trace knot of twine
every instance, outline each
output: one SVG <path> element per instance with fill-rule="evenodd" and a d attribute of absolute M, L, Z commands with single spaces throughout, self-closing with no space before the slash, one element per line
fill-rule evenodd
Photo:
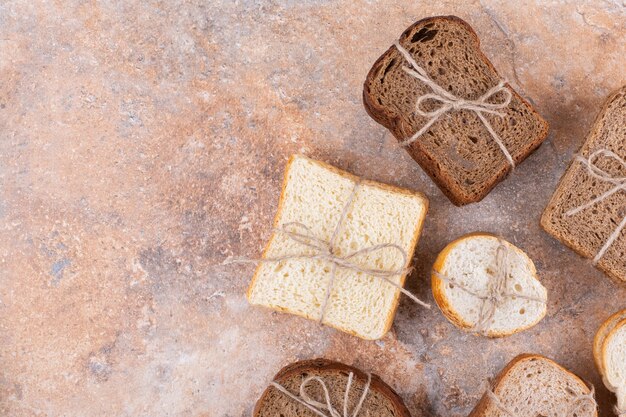
<path fill-rule="evenodd" d="M 433 81 L 425 70 L 419 66 L 409 52 L 396 40 L 394 45 L 412 68 L 403 66 L 402 70 L 409 75 L 421 81 L 431 89 L 432 93 L 424 94 L 417 99 L 415 111 L 418 115 L 429 119 L 424 126 L 409 138 L 401 142 L 401 146 L 407 146 L 413 143 L 426 132 L 442 116 L 450 111 L 463 109 L 473 111 L 478 117 L 490 134 L 513 169 L 515 168 L 515 162 L 502 140 L 485 117 L 484 113 L 505 117 L 503 113 L 498 111 L 507 107 L 512 99 L 512 92 L 505 87 L 506 82 L 502 80 L 476 100 L 467 100 L 454 95 Z M 424 111 L 421 107 L 425 100 L 435 100 L 441 104 L 438 108 L 432 111 Z M 487 100 L 501 91 L 506 95 L 501 103 L 492 103 Z"/>
<path fill-rule="evenodd" d="M 403 268 L 392 270 L 363 267 L 353 261 L 357 256 L 393 248 L 402 258 L 402 265 L 406 265 L 409 257 L 402 247 L 396 244 L 388 243 L 373 245 L 342 255 L 338 254 L 335 244 L 355 197 L 361 181 L 357 181 L 344 207 L 339 220 L 330 239 L 326 240 L 315 236 L 307 226 L 299 222 L 289 222 L 278 228 L 274 228 L 275 232 L 283 234 L 292 240 L 313 250 L 313 254 L 288 254 L 258 259 L 238 258 L 228 258 L 222 264 L 241 263 L 274 263 L 294 259 L 322 260 L 331 264 L 331 275 L 327 285 L 325 295 L 321 308 L 319 323 L 323 322 L 324 317 L 336 276 L 336 268 L 344 268 L 378 278 L 395 288 L 415 302 L 424 307 L 430 308 L 429 304 L 425 303 L 410 292 L 390 279 L 395 276 L 403 275 L 411 271 L 411 268 Z M 301 228 L 301 232 L 295 231 L 294 227 Z"/>
<path fill-rule="evenodd" d="M 569 406 L 566 411 L 561 417 L 573 417 L 575 412 L 579 410 L 581 406 L 586 403 L 592 404 L 597 409 L 597 403 L 595 399 L 595 389 L 592 384 L 588 394 L 581 394 L 577 395 L 570 389 L 564 392 L 569 395 L 576 395 L 573 401 Z M 488 382 L 485 394 L 496 407 L 510 417 L 520 417 L 504 405 L 491 388 Z"/>
<path fill-rule="evenodd" d="M 474 332 L 484 335 L 488 335 L 488 328 L 495 316 L 497 309 L 507 298 L 519 298 L 539 302 L 545 304 L 546 300 L 542 298 L 527 295 L 508 290 L 513 277 L 510 272 L 511 264 L 509 260 L 509 254 L 512 250 L 503 241 L 499 239 L 499 244 L 496 250 L 493 278 L 488 281 L 486 293 L 480 293 L 473 290 L 452 277 L 447 276 L 433 269 L 433 274 L 442 280 L 483 301 L 479 313 L 479 317 L 476 323 L 472 328 Z"/>
<path fill-rule="evenodd" d="M 367 373 L 367 381 L 358 402 L 354 408 L 351 414 L 347 413 L 349 395 L 354 377 L 354 373 L 350 371 L 343 399 L 343 415 L 332 406 L 329 389 L 324 380 L 317 376 L 310 376 L 304 379 L 301 384 L 299 390 L 299 395 L 295 395 L 281 385 L 274 381 L 270 384 L 275 388 L 295 401 L 303 405 L 316 414 L 321 417 L 357 417 L 369 392 L 371 381 L 371 374 Z M 307 385 L 313 381 L 318 383 L 322 389 L 325 403 L 316 400 L 307 394 L 306 389 Z M 328 411 L 328 414 L 323 411 L 324 410 Z"/>
<path fill-rule="evenodd" d="M 565 216 L 572 216 L 594 205 L 603 201 L 619 191 L 626 191 L 626 176 L 613 175 L 602 169 L 597 164 L 597 160 L 601 157 L 609 158 L 617 162 L 626 173 L 626 161 L 615 153 L 607 149 L 600 149 L 592 153 L 587 159 L 577 154 L 576 160 L 586 166 L 588 174 L 599 181 L 613 185 L 610 189 L 590 201 L 565 212 Z M 618 238 L 621 232 L 626 226 L 626 215 L 625 215 L 621 222 L 608 238 L 605 242 L 592 261 L 595 266 L 610 247 Z"/>

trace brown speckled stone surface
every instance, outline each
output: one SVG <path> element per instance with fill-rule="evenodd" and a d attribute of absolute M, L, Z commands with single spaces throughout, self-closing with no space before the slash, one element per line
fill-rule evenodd
<path fill-rule="evenodd" d="M 466 416 L 481 396 L 481 384 L 520 352 L 536 352 L 552 357 L 596 386 L 603 417 L 609 417 L 613 398 L 603 386 L 592 361 L 591 342 L 598 325 L 611 313 L 626 306 L 626 290 L 540 230 L 539 217 L 573 153 L 579 147 L 606 95 L 626 82 L 626 11 L 622 1 L 566 1 L 337 1 L 56 1 L 11 0 L 0 3 L 0 416 L 246 416 L 274 373 L 293 360 L 323 356 L 376 372 L 401 394 L 414 416 Z M 480 230 L 499 233 L 528 252 L 535 261 L 550 298 L 547 317 L 533 329 L 504 339 L 490 340 L 464 334 L 447 322 L 436 308 L 428 312 L 403 298 L 391 333 L 379 342 L 363 341 L 302 319 L 249 306 L 244 297 L 253 268 L 219 265 L 228 254 L 258 256 L 270 232 L 286 159 L 298 151 L 368 178 L 423 191 L 432 202 L 407 288 L 432 302 L 427 273 L 438 251 L 459 234 Z M 481 203 L 459 208 L 452 206 L 394 139 L 368 117 L 361 103 L 361 84 L 372 63 L 408 25 L 421 17 L 455 13 L 474 26 L 491 61 L 552 125 L 549 140 Z"/>

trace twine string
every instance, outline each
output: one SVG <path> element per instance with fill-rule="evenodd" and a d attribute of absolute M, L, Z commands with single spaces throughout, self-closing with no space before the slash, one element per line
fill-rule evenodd
<path fill-rule="evenodd" d="M 492 278 L 488 281 L 486 293 L 481 293 L 472 289 L 453 278 L 433 269 L 433 274 L 443 281 L 448 283 L 481 300 L 482 302 L 477 322 L 472 328 L 476 332 L 487 336 L 489 326 L 494 318 L 498 308 L 506 299 L 513 298 L 518 298 L 543 303 L 547 303 L 545 299 L 508 290 L 513 277 L 510 272 L 511 264 L 509 260 L 509 253 L 511 250 L 503 241 L 499 239 L 499 244 L 496 249 L 495 264 L 495 270 Z"/>
<path fill-rule="evenodd" d="M 587 169 L 588 175 L 602 182 L 614 185 L 610 189 L 598 196 L 585 203 L 571 209 L 565 212 L 565 216 L 569 217 L 575 215 L 588 208 L 603 201 L 612 195 L 620 191 L 626 191 L 626 176 L 611 175 L 611 174 L 597 165 L 598 160 L 602 157 L 615 161 L 626 173 L 626 161 L 615 153 L 607 149 L 599 149 L 590 154 L 588 158 L 577 155 L 576 160 L 583 164 Z M 626 213 L 623 219 L 613 231 L 592 260 L 593 264 L 596 265 L 606 252 L 618 238 L 623 230 L 626 226 Z"/>
<path fill-rule="evenodd" d="M 327 248 L 328 253 L 330 256 L 334 256 L 336 251 L 335 244 L 349 211 L 353 204 L 355 196 L 360 185 L 360 178 L 355 184 L 346 204 L 345 203 L 338 222 L 328 243 Z M 331 271 L 330 278 L 327 284 L 325 295 L 321 308 L 320 316 L 318 322 L 319 320 L 320 325 L 323 321 L 327 306 L 330 299 L 332 289 L 336 275 L 337 264 L 333 262 L 331 266 Z M 406 265 L 406 256 L 402 250 L 404 261 L 402 265 Z"/>
<path fill-rule="evenodd" d="M 487 388 L 486 389 L 485 394 L 492 404 L 496 406 L 499 410 L 503 412 L 509 417 L 518 417 L 517 415 L 503 404 L 490 387 L 488 381 L 486 384 Z"/>
<path fill-rule="evenodd" d="M 595 387 L 591 384 L 590 392 L 586 394 L 581 394 L 577 395 L 570 389 L 567 390 L 570 395 L 576 395 L 575 400 L 571 403 L 563 417 L 573 417 L 576 411 L 580 410 L 581 406 L 587 403 L 591 403 L 595 407 L 597 407 L 597 404 L 595 400 Z"/>
<path fill-rule="evenodd" d="M 497 144 L 512 169 L 516 168 L 513 158 L 501 139 L 484 115 L 486 113 L 504 117 L 504 113 L 498 111 L 506 108 L 512 100 L 512 93 L 506 86 L 506 82 L 502 80 L 476 100 L 467 100 L 454 95 L 436 83 L 421 66 L 420 67 L 410 53 L 396 40 L 394 45 L 412 68 L 403 66 L 402 70 L 409 75 L 421 81 L 431 89 L 432 93 L 428 93 L 418 97 L 415 107 L 415 113 L 429 119 L 418 131 L 409 138 L 401 142 L 401 146 L 407 146 L 411 144 L 428 131 L 437 120 L 449 111 L 466 109 L 474 112 Z M 426 111 L 422 109 L 422 104 L 427 100 L 438 101 L 441 105 L 433 111 Z M 505 94 L 504 101 L 497 103 L 487 101 L 492 97 L 501 92 Z"/>
<path fill-rule="evenodd" d="M 367 380 L 360 397 L 351 414 L 348 413 L 349 394 L 351 390 L 354 378 L 354 373 L 350 371 L 343 398 L 343 414 L 333 407 L 330 396 L 330 391 L 323 379 L 317 376 L 310 376 L 304 379 L 299 388 L 299 395 L 294 394 L 275 381 L 271 383 L 272 386 L 293 400 L 303 405 L 316 414 L 321 417 L 358 417 L 370 389 L 371 379 L 371 374 L 367 373 Z M 321 402 L 311 397 L 307 392 L 306 388 L 311 382 L 315 382 L 321 387 L 325 402 Z M 324 410 L 328 411 L 327 415 Z"/>
<path fill-rule="evenodd" d="M 372 268 L 364 267 L 355 262 L 353 258 L 385 250 L 391 249 L 401 256 L 403 266 L 408 263 L 408 256 L 405 250 L 397 244 L 387 243 L 372 245 L 350 252 L 344 255 L 340 255 L 335 245 L 348 213 L 354 201 L 360 182 L 357 181 L 342 211 L 341 215 L 330 239 L 326 240 L 318 237 L 305 224 L 298 222 L 289 222 L 273 230 L 277 233 L 283 234 L 288 238 L 310 249 L 312 254 L 295 253 L 257 259 L 229 257 L 222 264 L 247 263 L 257 264 L 262 263 L 278 263 L 288 260 L 298 259 L 321 260 L 331 264 L 330 278 L 325 290 L 325 295 L 321 305 L 319 321 L 322 324 L 336 277 L 337 268 L 347 269 L 380 279 L 394 287 L 413 301 L 426 308 L 430 308 L 430 305 L 421 300 L 400 285 L 392 281 L 393 277 L 409 273 L 413 268 L 407 267 L 390 270 L 379 268 Z"/>

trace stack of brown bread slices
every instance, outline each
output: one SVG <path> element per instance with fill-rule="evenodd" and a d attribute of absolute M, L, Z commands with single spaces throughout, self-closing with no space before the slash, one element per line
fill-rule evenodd
<path fill-rule="evenodd" d="M 469 24 L 455 16 L 439 16 L 420 20 L 404 31 L 397 42 L 433 82 L 458 99 L 454 104 L 434 99 L 425 100 L 419 107 L 425 112 L 436 112 L 447 104 L 456 106 L 438 117 L 425 133 L 410 143 L 405 144 L 406 149 L 454 204 L 460 205 L 480 201 L 509 173 L 513 165 L 518 165 L 547 138 L 548 123 L 507 83 L 502 84 L 502 90 L 485 100 L 488 105 L 503 104 L 510 95 L 510 103 L 496 111 L 501 116 L 487 112 L 477 112 L 462 106 L 461 101 L 476 101 L 502 82 L 502 78 L 481 50 L 478 37 Z M 369 72 L 364 84 L 363 99 L 366 110 L 373 119 L 391 131 L 400 142 L 404 142 L 430 122 L 431 117 L 418 114 L 418 97 L 433 94 L 432 88 L 406 71 L 416 70 L 396 46 L 392 46 L 377 60 Z M 510 162 L 486 125 L 490 125 L 510 156 Z"/>

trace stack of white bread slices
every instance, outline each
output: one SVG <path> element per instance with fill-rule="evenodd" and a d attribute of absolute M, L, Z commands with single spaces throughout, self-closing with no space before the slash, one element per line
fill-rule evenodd
<path fill-rule="evenodd" d="M 594 339 L 593 350 L 594 358 L 597 367 L 603 379 L 604 384 L 608 389 L 616 394 L 617 398 L 616 413 L 620 416 L 626 416 L 626 308 L 614 314 L 606 320 L 597 332 Z"/>
<path fill-rule="evenodd" d="M 274 223 L 275 232 L 270 239 L 248 290 L 248 299 L 251 304 L 264 306 L 302 316 L 366 339 L 380 339 L 391 327 L 408 267 L 421 231 L 429 202 L 422 194 L 358 178 L 324 163 L 295 154 L 290 160 L 287 166 L 277 214 Z M 379 276 L 367 272 L 377 270 Z"/>
<path fill-rule="evenodd" d="M 547 291 L 538 280 L 535 266 L 531 259 L 520 249 L 501 238 L 487 233 L 473 233 L 461 237 L 447 245 L 439 254 L 433 267 L 432 276 L 432 289 L 435 300 L 446 318 L 461 329 L 491 337 L 500 337 L 509 335 L 531 327 L 538 323 L 546 314 Z"/>

